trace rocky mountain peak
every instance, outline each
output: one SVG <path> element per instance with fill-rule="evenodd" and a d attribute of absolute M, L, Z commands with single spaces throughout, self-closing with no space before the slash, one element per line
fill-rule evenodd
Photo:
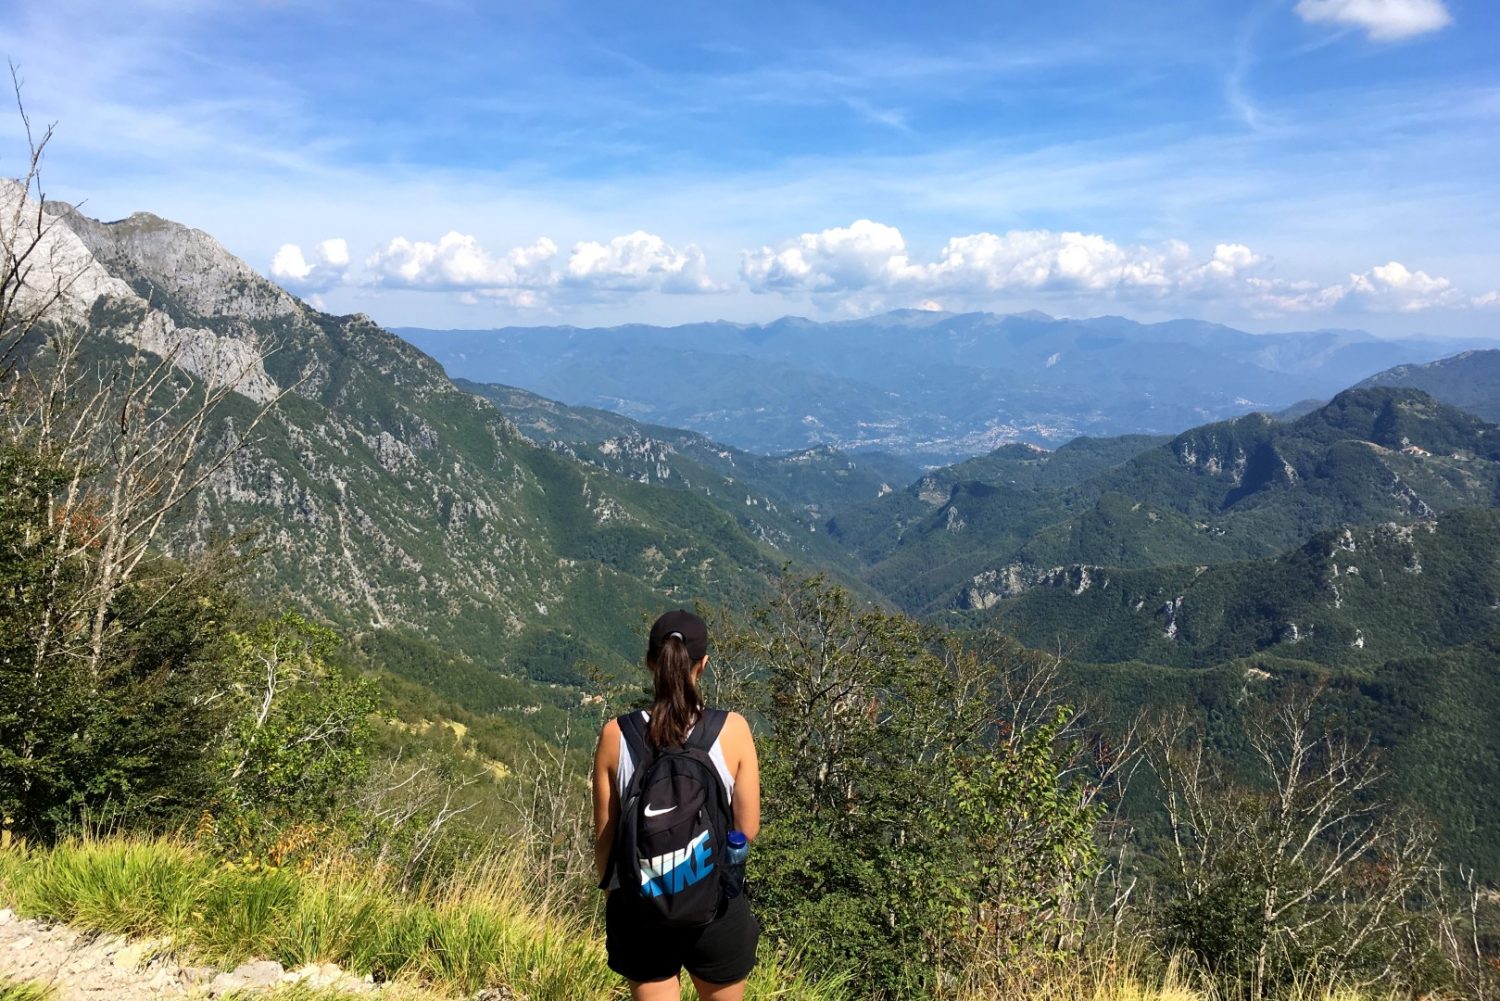
<path fill-rule="evenodd" d="M 108 273 L 71 227 L 56 224 L 55 215 L 38 213 L 38 205 L 22 182 L 4 177 L 0 182 L 0 237 L 18 256 L 32 240 L 36 245 L 21 276 L 20 302 L 23 306 L 56 296 L 52 309 L 54 317 L 61 322 L 81 322 L 97 299 L 103 296 L 130 297 L 134 294 L 127 284 Z"/>
<path fill-rule="evenodd" d="M 237 317 L 212 329 L 213 320 L 246 306 L 248 316 L 269 316 L 302 309 L 296 301 L 258 275 L 205 234 L 142 213 L 111 225 L 88 218 L 71 205 L 50 202 L 40 205 L 21 181 L 0 179 L 0 238 L 19 250 L 34 242 L 23 277 L 22 303 L 50 301 L 47 320 L 56 324 L 88 326 L 90 335 L 109 337 L 171 359 L 174 364 L 214 385 L 231 385 L 239 392 L 263 403 L 280 391 L 263 366 L 254 329 Z M 171 299 L 177 316 L 162 308 L 161 298 Z M 204 320 L 202 325 L 187 322 L 187 317 Z"/>
<path fill-rule="evenodd" d="M 95 258 L 111 272 L 132 283 L 143 280 L 172 296 L 183 309 L 203 317 L 232 317 L 261 320 L 291 317 L 302 309 L 296 299 L 261 276 L 205 232 L 142 211 L 121 220 L 105 223 L 85 216 L 73 206 L 50 202 L 47 209 L 76 234 Z"/>

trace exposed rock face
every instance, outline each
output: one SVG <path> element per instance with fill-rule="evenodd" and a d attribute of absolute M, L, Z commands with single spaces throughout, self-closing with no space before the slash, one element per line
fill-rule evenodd
<path fill-rule="evenodd" d="M 1022 563 L 1014 563 L 975 575 L 959 596 L 958 607 L 972 609 L 990 609 L 1002 601 L 1039 587 L 1065 588 L 1077 597 L 1095 586 L 1108 587 L 1110 582 L 1103 572 L 1103 568 L 1087 565 L 1060 566 L 1044 568 Z"/>
<path fill-rule="evenodd" d="M 279 390 L 261 363 L 262 346 L 244 319 L 238 319 L 231 330 L 183 327 L 132 283 L 145 279 L 146 291 L 153 287 L 168 289 L 194 312 L 207 316 L 232 314 L 235 305 L 252 300 L 266 303 L 277 298 L 255 287 L 267 285 L 205 234 L 141 215 L 113 225 L 95 222 L 62 203 L 47 203 L 44 211 L 15 180 L 0 180 L 0 218 L 5 222 L 0 238 L 21 247 L 36 242 L 23 281 L 23 302 L 55 297 L 50 318 L 65 324 L 91 323 L 99 332 L 163 357 L 214 386 L 230 386 L 258 403 L 273 399 Z M 276 293 L 294 310 L 298 305 L 278 289 Z M 243 290 L 237 297 L 227 294 L 230 286 Z"/>
<path fill-rule="evenodd" d="M 209 234 L 141 211 L 123 220 L 105 223 L 90 219 L 69 206 L 53 203 L 49 207 L 74 231 L 102 266 L 130 281 L 144 280 L 165 292 L 184 309 L 201 317 L 227 317 L 249 321 L 293 317 L 301 311 L 302 305 L 286 292 L 264 280 L 246 264 L 231 254 Z"/>
<path fill-rule="evenodd" d="M 135 296 L 128 284 L 108 272 L 71 228 L 57 223 L 55 216 L 43 213 L 19 182 L 8 178 L 0 178 L 0 220 L 5 228 L 0 235 L 19 254 L 25 246 L 35 242 L 21 285 L 19 301 L 21 305 L 33 304 L 44 297 L 57 296 L 56 310 L 59 318 L 73 322 L 82 322 L 95 301 L 105 296 L 126 298 Z"/>
<path fill-rule="evenodd" d="M 951 488 L 941 483 L 933 477 L 924 477 L 918 484 L 917 493 L 918 499 L 927 504 L 935 507 L 939 507 L 947 503 L 951 495 Z"/>

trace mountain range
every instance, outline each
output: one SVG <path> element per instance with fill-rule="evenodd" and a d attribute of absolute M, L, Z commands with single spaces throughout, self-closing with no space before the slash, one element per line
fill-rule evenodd
<path fill-rule="evenodd" d="M 1426 518 L 1453 507 L 1493 505 L 1500 487 L 1500 437 L 1492 425 L 1415 390 L 1383 388 L 1345 391 L 1324 407 L 1289 422 L 1257 414 L 1193 429 L 1158 444 L 1139 438 L 1081 440 L 1030 461 L 1038 476 L 1027 482 L 1011 475 L 1011 451 L 930 473 L 904 490 L 846 510 L 830 520 L 828 532 L 863 557 L 866 579 L 913 611 L 989 607 L 1066 564 L 1128 568 L 1170 564 L 1206 564 L 1277 554 L 1306 540 L 1312 533 L 1351 524 Z"/>
<path fill-rule="evenodd" d="M 1469 351 L 1425 364 L 1404 364 L 1376 374 L 1360 383 L 1361 387 L 1384 386 L 1402 386 L 1420 389 L 1449 404 L 1469 411 L 1490 421 L 1500 421 L 1500 350 L 1489 349 Z"/>
<path fill-rule="evenodd" d="M 903 310 L 863 319 L 819 323 L 793 316 L 763 325 L 711 323 L 666 327 L 633 325 L 602 329 L 551 327 L 448 331 L 404 328 L 397 331 L 443 364 L 452 377 L 522 388 L 567 404 L 607 409 L 653 423 L 689 429 L 743 449 L 769 454 L 828 444 L 845 451 L 882 450 L 942 465 L 1016 441 L 1054 447 L 1081 435 L 1170 434 L 1191 426 L 1259 410 L 1277 410 L 1309 398 L 1325 399 L 1359 380 L 1396 364 L 1430 361 L 1473 344 L 1423 339 L 1384 341 L 1358 331 L 1328 330 L 1259 335 L 1188 319 L 1147 325 L 1116 316 L 1061 320 L 1037 312 L 1009 315 Z"/>

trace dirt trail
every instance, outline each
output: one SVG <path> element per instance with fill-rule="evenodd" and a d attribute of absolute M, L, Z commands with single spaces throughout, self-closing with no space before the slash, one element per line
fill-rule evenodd
<path fill-rule="evenodd" d="M 9 909 L 0 909 L 0 974 L 18 980 L 34 980 L 54 986 L 62 1001 L 151 1001 L 176 998 L 211 999 L 236 991 L 259 992 L 284 983 L 303 982 L 311 986 L 332 987 L 352 995 L 386 996 L 366 978 L 357 978 L 332 964 L 310 965 L 290 972 L 271 960 L 247 963 L 229 972 L 208 967 L 180 965 L 158 940 L 130 942 L 114 935 L 101 935 L 41 921 L 17 918 Z"/>

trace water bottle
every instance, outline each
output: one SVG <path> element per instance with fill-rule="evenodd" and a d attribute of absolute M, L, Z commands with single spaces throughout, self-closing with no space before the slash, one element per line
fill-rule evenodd
<path fill-rule="evenodd" d="M 748 839 L 742 832 L 735 830 L 728 832 L 725 856 L 726 871 L 728 876 L 726 883 L 726 896 L 731 899 L 742 894 L 744 886 L 745 864 L 749 849 Z"/>

